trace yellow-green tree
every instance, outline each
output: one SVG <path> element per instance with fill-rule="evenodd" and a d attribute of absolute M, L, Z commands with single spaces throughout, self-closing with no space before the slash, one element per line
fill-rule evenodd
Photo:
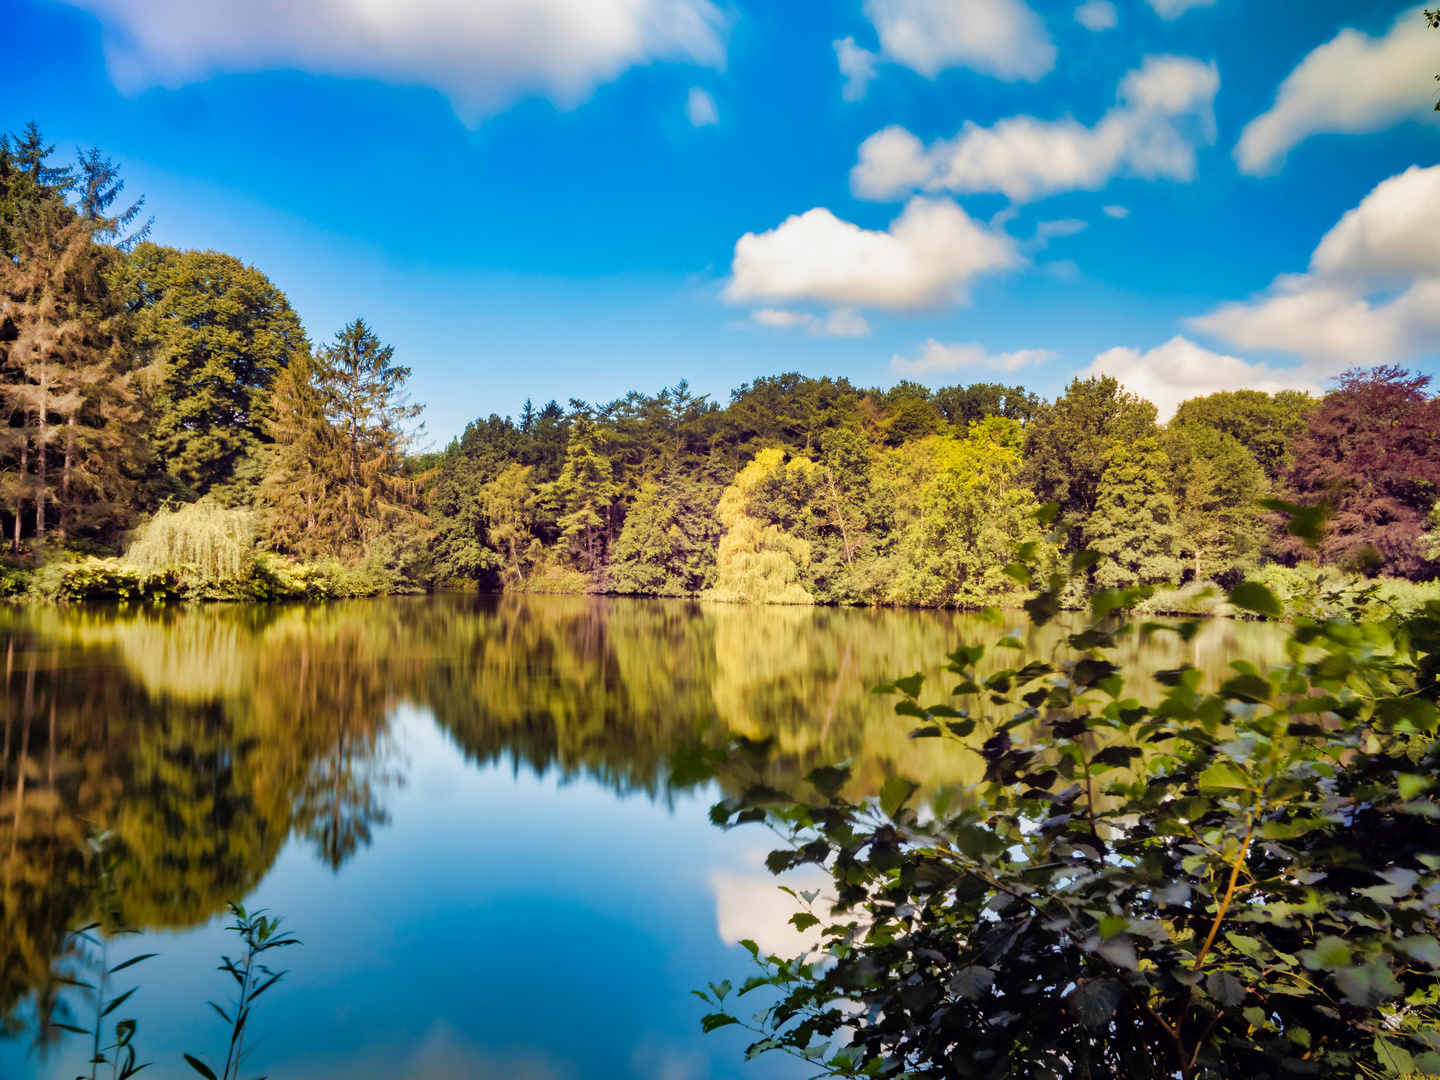
<path fill-rule="evenodd" d="M 811 604 L 815 600 L 799 581 L 801 570 L 810 564 L 811 544 L 752 513 L 751 501 L 765 488 L 792 476 L 808 477 L 816 467 L 806 458 L 796 457 L 787 466 L 783 449 L 762 450 L 738 475 L 722 496 L 715 513 L 726 530 L 719 543 L 717 556 L 718 574 L 716 585 L 701 595 L 708 600 L 736 603 Z"/>

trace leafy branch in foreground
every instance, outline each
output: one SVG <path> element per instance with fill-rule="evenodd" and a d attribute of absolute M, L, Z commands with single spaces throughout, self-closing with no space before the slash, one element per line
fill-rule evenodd
<path fill-rule="evenodd" d="M 247 1024 L 257 1000 L 288 972 L 276 972 L 258 961 L 269 950 L 301 943 L 288 933 L 280 930 L 280 918 L 267 916 L 263 909 L 248 913 L 242 904 L 232 902 L 228 908 L 237 921 L 230 928 L 240 936 L 245 949 L 238 961 L 224 955 L 220 970 L 228 972 L 237 983 L 238 993 L 228 1011 L 213 1002 L 208 1003 L 230 1028 L 230 1039 L 223 1067 L 219 1074 L 196 1056 L 186 1053 L 185 1059 L 195 1071 L 208 1080 L 238 1080 L 241 1064 L 248 1051 L 244 1044 Z"/>
<path fill-rule="evenodd" d="M 1295 618 L 1282 665 L 1265 672 L 1243 661 L 1211 677 L 1191 665 L 1152 673 L 1160 692 L 1143 705 L 1111 656 L 1123 636 L 1174 633 L 1189 641 L 1200 624 L 1135 623 L 1124 615 L 1143 592 L 1110 590 L 1094 596 L 1088 624 L 1040 657 L 1016 634 L 1001 640 L 999 662 L 980 644 L 950 652 L 951 699 L 925 704 L 923 675 L 876 687 L 900 698 L 895 711 L 915 724 L 911 737 L 951 740 L 982 756 L 985 779 L 973 788 L 943 791 L 916 807 L 916 784 L 893 777 L 874 801 L 842 796 L 847 767 L 817 768 L 808 778 L 819 797 L 802 803 L 762 786 L 763 745 L 737 742 L 728 761 L 707 763 L 754 779 L 747 792 L 711 810 L 719 826 L 765 821 L 789 842 L 766 861 L 774 873 L 811 862 L 830 873 L 836 902 L 827 910 L 798 912 L 792 924 L 819 933 L 818 952 L 794 959 L 751 952 L 761 970 L 736 993 L 770 995 L 750 1022 L 737 1015 L 727 982 L 697 992 L 708 1004 L 706 1031 L 739 1023 L 757 1034 L 747 1056 L 780 1048 L 838 1076 L 1219 1078 L 1350 1077 L 1440 1071 L 1440 805 L 1432 796 L 1440 770 L 1435 674 L 1440 665 L 1440 602 L 1407 619 Z M 1035 626 L 1052 618 L 1069 575 L 1058 573 L 1025 605 Z M 1278 601 L 1249 581 L 1230 593 L 1230 603 L 1258 614 L 1279 615 Z M 692 779 L 703 773 L 704 755 L 686 765 Z M 1019 563 L 1009 570 L 1021 581 L 1035 576 Z"/>
<path fill-rule="evenodd" d="M 116 1021 L 112 1043 L 102 1045 L 105 1020 L 135 994 L 137 986 L 111 997 L 110 979 L 120 972 L 153 957 L 155 953 L 139 954 L 110 967 L 110 946 L 112 938 L 139 933 L 135 929 L 115 923 L 115 894 L 111 865 L 111 832 L 97 831 L 86 841 L 88 852 L 98 865 L 101 918 L 71 932 L 67 936 L 78 948 L 78 955 L 85 966 L 97 972 L 94 984 L 71 975 L 60 978 L 62 984 L 89 991 L 94 1001 L 94 1026 L 87 1028 L 46 1018 L 44 1028 L 90 1036 L 92 1041 L 89 1080 L 99 1080 L 101 1066 L 110 1065 L 110 1080 L 125 1080 L 148 1067 L 148 1063 L 137 1065 L 134 1040 L 138 1027 L 136 1019 L 127 1018 Z"/>

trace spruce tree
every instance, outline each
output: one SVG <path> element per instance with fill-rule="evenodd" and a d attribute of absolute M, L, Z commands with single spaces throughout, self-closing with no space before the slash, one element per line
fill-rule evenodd
<path fill-rule="evenodd" d="M 33 510 L 33 536 L 43 545 L 54 519 L 61 540 L 87 529 L 109 537 L 126 524 L 134 488 L 132 478 L 143 458 L 138 410 L 115 346 L 120 308 L 106 281 L 114 249 L 94 244 L 94 232 L 113 223 L 80 217 L 58 197 L 28 205 L 15 223 L 15 259 L 0 259 L 0 297 L 4 313 L 0 347 L 7 378 L 1 389 L 11 419 L 4 433 L 18 465 L 8 476 L 3 495 L 14 513 L 12 545 L 18 550 L 23 532 L 22 509 Z"/>
<path fill-rule="evenodd" d="M 552 509 L 560 530 L 560 537 L 568 546 L 572 557 L 580 567 L 592 575 L 602 569 L 612 533 L 612 508 L 621 489 L 614 477 L 614 465 L 602 451 L 602 434 L 587 410 L 580 410 L 573 418 L 564 464 L 559 477 L 541 490 L 541 499 Z"/>
<path fill-rule="evenodd" d="M 424 428 L 412 424 L 424 407 L 410 403 L 405 386 L 412 370 L 393 363 L 394 348 L 383 344 L 362 319 L 357 319 L 336 334 L 333 343 L 318 354 L 325 391 L 327 420 L 340 437 L 342 484 L 338 496 L 338 541 L 368 550 L 370 540 L 380 529 L 405 521 L 423 520 L 418 512 L 423 484 L 406 475 L 405 455 Z"/>
<path fill-rule="evenodd" d="M 267 470 L 258 492 L 265 507 L 266 527 L 271 543 L 282 550 L 311 557 L 332 550 L 339 527 L 336 493 L 344 479 L 338 465 L 344 458 L 339 434 L 326 418 L 326 389 L 322 384 L 322 369 L 309 349 L 298 350 L 276 380 L 266 420 L 266 433 L 272 443 Z"/>
<path fill-rule="evenodd" d="M 1110 462 L 1096 490 L 1096 509 L 1086 522 L 1084 536 L 1089 547 L 1102 555 L 1094 570 L 1094 583 L 1101 588 L 1121 588 L 1179 580 L 1181 540 L 1176 504 L 1168 488 L 1169 463 L 1156 438 L 1144 438 L 1130 444 L 1118 443 L 1110 453 Z"/>

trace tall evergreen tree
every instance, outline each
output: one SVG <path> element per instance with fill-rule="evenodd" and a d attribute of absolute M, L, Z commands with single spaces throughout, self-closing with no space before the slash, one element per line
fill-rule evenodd
<path fill-rule="evenodd" d="M 1169 463 L 1156 438 L 1144 438 L 1130 444 L 1117 444 L 1110 454 L 1110 462 L 1096 490 L 1096 508 L 1085 524 L 1084 537 L 1088 546 L 1102 555 L 1094 570 L 1094 583 L 1101 588 L 1120 588 L 1174 581 L 1179 579 L 1181 541 L 1177 508 L 1168 487 Z"/>
<path fill-rule="evenodd" d="M 560 531 L 560 538 L 569 546 L 572 556 L 586 572 L 595 574 L 603 567 L 609 543 L 613 537 L 614 518 L 612 512 L 619 490 L 612 463 L 602 450 L 601 435 L 588 411 L 580 411 L 574 416 L 563 469 L 556 480 L 542 489 L 540 498 L 553 509 Z"/>
<path fill-rule="evenodd" d="M 5 486 L 6 500 L 14 511 L 13 546 L 18 550 L 23 532 L 22 507 L 33 508 L 33 536 L 43 544 L 54 518 L 61 540 L 73 537 L 78 529 L 95 530 L 111 535 L 128 521 L 134 475 L 145 453 L 139 437 L 139 411 L 112 342 L 119 306 L 106 281 L 113 250 L 94 243 L 95 222 L 78 216 L 57 197 L 26 206 L 15 233 L 16 258 L 0 260 L 0 348 L 7 377 L 0 389 L 12 420 L 4 433 L 17 460 Z"/>
<path fill-rule="evenodd" d="M 274 381 L 292 355 L 306 345 L 300 322 L 283 293 L 264 275 L 231 256 L 211 251 L 183 251 L 143 242 L 129 255 L 126 279 L 138 348 L 156 362 L 158 375 L 148 400 L 152 444 L 170 473 L 196 497 L 209 494 L 226 505 L 249 502 L 265 468 L 261 450 L 269 438 L 266 429 Z"/>
<path fill-rule="evenodd" d="M 326 388 L 323 384 L 323 371 L 309 348 L 298 350 L 276 379 L 265 421 L 267 435 L 272 442 L 267 469 L 258 493 L 265 507 L 267 530 L 272 544 L 283 550 L 311 557 L 332 550 L 338 529 L 336 490 L 344 480 L 339 465 L 344 458 L 340 436 L 326 417 Z"/>

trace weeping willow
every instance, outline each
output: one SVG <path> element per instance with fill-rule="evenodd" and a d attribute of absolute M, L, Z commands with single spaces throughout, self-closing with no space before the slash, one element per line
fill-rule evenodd
<path fill-rule="evenodd" d="M 206 498 L 174 510 L 162 509 L 138 531 L 125 556 L 126 561 L 141 569 L 156 571 L 168 570 L 177 572 L 183 581 L 193 586 L 240 581 L 250 577 L 254 564 L 255 525 L 251 511 L 225 508 Z"/>
<path fill-rule="evenodd" d="M 719 542 L 717 556 L 718 578 L 714 587 L 701 593 L 702 599 L 730 603 L 813 604 L 813 597 L 799 582 L 800 571 L 810 562 L 811 548 L 806 540 L 792 536 L 776 526 L 766 524 L 749 513 L 748 502 L 768 475 L 784 469 L 784 450 L 772 449 L 761 451 L 723 494 L 715 513 L 727 530 Z M 810 463 L 799 458 L 789 468 L 805 469 Z"/>

